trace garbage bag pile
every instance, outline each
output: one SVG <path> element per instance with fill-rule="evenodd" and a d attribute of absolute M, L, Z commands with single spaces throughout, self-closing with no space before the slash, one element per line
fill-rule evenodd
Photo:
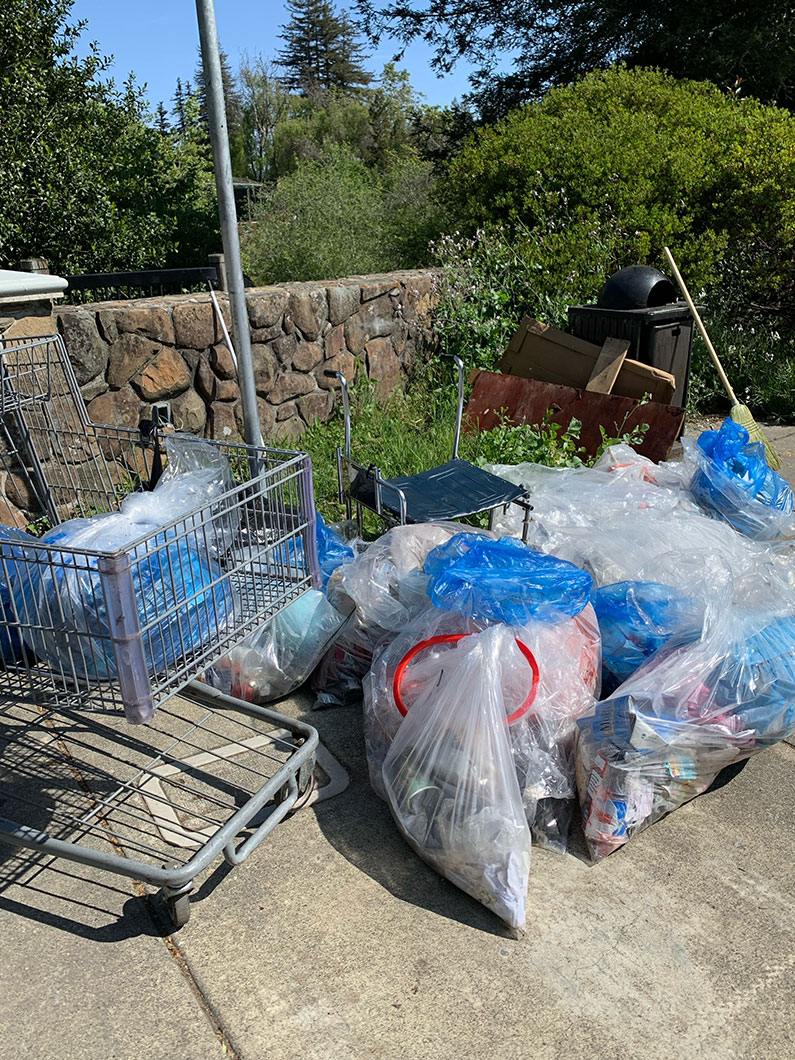
<path fill-rule="evenodd" d="M 528 546 L 521 542 L 523 512 L 499 511 L 489 533 L 451 524 L 397 527 L 331 576 L 328 599 L 349 617 L 314 676 L 321 705 L 343 702 L 362 688 L 367 759 L 372 787 L 387 801 L 399 829 L 418 855 L 513 926 L 521 928 L 531 840 L 566 851 L 572 811 L 579 800 L 582 835 L 594 862 L 616 850 L 639 831 L 708 788 L 720 772 L 795 732 L 795 555 L 792 490 L 766 464 L 763 447 L 749 443 L 747 433 L 729 420 L 721 429 L 684 442 L 684 460 L 656 465 L 625 445 L 611 447 L 593 468 L 553 469 L 529 464 L 488 469 L 528 488 L 533 506 Z"/>
<path fill-rule="evenodd" d="M 604 857 L 648 825 L 708 788 L 722 770 L 795 732 L 795 550 L 793 546 L 793 494 L 788 484 L 767 466 L 763 445 L 749 442 L 745 429 L 727 419 L 718 431 L 706 431 L 696 440 L 683 438 L 684 460 L 656 466 L 626 446 L 612 447 L 592 469 L 543 471 L 531 465 L 491 470 L 517 481 L 532 482 L 530 538 L 540 550 L 577 563 L 592 575 L 597 586 L 591 597 L 601 632 L 603 696 L 592 715 L 578 721 L 577 780 L 585 839 L 594 861 Z M 518 530 L 520 522 L 509 513 L 496 521 L 501 530 Z"/>
<path fill-rule="evenodd" d="M 413 848 L 435 868 L 515 927 L 523 925 L 530 838 L 564 850 L 576 798 L 575 741 L 577 720 L 594 711 L 600 679 L 599 630 L 590 598 L 594 582 L 588 573 L 513 539 L 455 524 L 427 524 L 393 528 L 330 578 L 329 600 L 351 615 L 314 676 L 327 701 L 342 702 L 346 690 L 364 692 L 365 743 L 372 786 L 388 802 L 399 828 Z"/>
<path fill-rule="evenodd" d="M 429 689 L 440 690 L 451 676 L 450 660 L 456 658 L 488 628 L 508 629 L 510 650 L 494 662 L 506 708 L 508 738 L 526 817 L 537 842 L 564 850 L 575 797 L 574 739 L 576 719 L 594 710 L 600 670 L 598 625 L 589 597 L 593 579 L 570 564 L 537 553 L 513 539 L 493 540 L 472 532 L 458 534 L 429 554 L 423 567 L 429 578 L 425 609 L 399 633 L 381 640 L 363 684 L 365 741 L 371 782 L 375 791 L 385 797 L 382 768 L 393 741 L 417 699 Z"/>

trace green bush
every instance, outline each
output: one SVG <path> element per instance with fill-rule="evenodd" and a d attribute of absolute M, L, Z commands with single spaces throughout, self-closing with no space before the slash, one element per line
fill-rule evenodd
<path fill-rule="evenodd" d="M 398 159 L 383 172 L 368 167 L 343 145 L 327 145 L 321 159 L 300 162 L 265 193 L 244 236 L 242 249 L 246 271 L 259 283 L 332 278 L 414 267 L 427 261 L 429 238 L 438 231 L 437 214 L 430 197 L 432 186 L 431 165 L 411 157 Z"/>
<path fill-rule="evenodd" d="M 650 263 L 665 269 L 661 247 L 671 246 L 694 296 L 706 307 L 705 316 L 738 392 L 760 415 L 787 416 L 795 393 L 795 332 L 791 323 L 795 307 L 795 121 L 786 110 L 724 95 L 712 85 L 676 80 L 658 71 L 618 69 L 593 72 L 579 83 L 550 91 L 541 102 L 517 110 L 498 124 L 479 131 L 453 160 L 443 190 L 446 206 L 463 233 L 437 241 L 433 250 L 440 269 L 437 327 L 445 347 L 481 367 L 493 367 L 524 312 L 565 328 L 568 305 L 594 301 L 607 275 L 630 263 Z M 697 339 L 694 351 L 690 409 L 727 407 L 714 369 Z"/>
<path fill-rule="evenodd" d="M 549 91 L 540 102 L 519 109 L 494 126 L 481 129 L 453 159 L 444 188 L 447 203 L 465 233 L 494 222 L 521 227 L 521 239 L 533 267 L 543 266 L 534 288 L 555 300 L 564 292 L 573 301 L 592 299 L 608 272 L 631 263 L 662 264 L 662 246 L 671 246 L 686 277 L 696 289 L 728 279 L 756 302 L 768 302 L 795 288 L 795 118 L 786 110 L 727 95 L 708 83 L 679 81 L 659 71 L 616 68 L 591 73 L 580 82 Z"/>

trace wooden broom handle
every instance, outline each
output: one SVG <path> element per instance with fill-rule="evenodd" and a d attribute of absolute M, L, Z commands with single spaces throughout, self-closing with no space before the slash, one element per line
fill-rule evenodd
<path fill-rule="evenodd" d="M 667 246 L 662 249 L 680 289 L 687 303 L 728 396 L 733 405 L 739 404 L 738 400 L 709 337 L 704 325 L 671 253 Z"/>

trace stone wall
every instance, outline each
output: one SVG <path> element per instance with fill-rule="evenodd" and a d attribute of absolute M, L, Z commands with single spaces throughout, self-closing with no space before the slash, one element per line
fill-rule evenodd
<path fill-rule="evenodd" d="M 351 383 L 363 374 L 372 379 L 381 399 L 405 378 L 416 357 L 427 353 L 432 343 L 431 319 L 434 301 L 430 272 L 408 271 L 391 274 L 248 289 L 246 293 L 261 428 L 265 439 L 295 442 L 314 420 L 326 421 L 333 409 L 338 380 L 325 377 L 324 370 L 340 369 Z M 153 402 L 169 401 L 176 428 L 222 440 L 237 437 L 242 431 L 241 401 L 233 363 L 208 293 L 58 308 L 55 316 L 93 421 L 134 428 Z M 229 325 L 227 296 L 218 294 L 221 309 Z"/>

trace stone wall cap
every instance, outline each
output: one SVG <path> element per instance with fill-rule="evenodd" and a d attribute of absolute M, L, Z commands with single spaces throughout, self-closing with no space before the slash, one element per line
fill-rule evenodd
<path fill-rule="evenodd" d="M 64 278 L 54 275 L 12 270 L 0 270 L 0 300 L 18 300 L 22 298 L 62 295 L 68 285 L 68 281 Z"/>

